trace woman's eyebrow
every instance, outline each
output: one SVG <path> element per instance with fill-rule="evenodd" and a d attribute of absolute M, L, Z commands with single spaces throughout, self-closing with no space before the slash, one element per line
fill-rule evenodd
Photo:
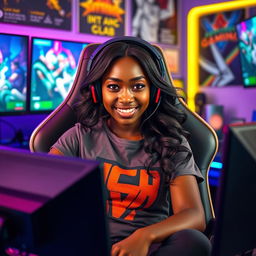
<path fill-rule="evenodd" d="M 118 82 L 122 82 L 122 80 L 117 78 L 112 77 L 108 77 L 107 80 L 110 80 Z"/>
<path fill-rule="evenodd" d="M 135 81 L 143 79 L 146 79 L 145 76 L 140 76 L 130 79 L 130 81 Z"/>
<path fill-rule="evenodd" d="M 130 79 L 129 81 L 135 81 L 143 79 L 146 79 L 145 76 L 142 75 L 142 76 L 135 77 Z M 122 82 L 122 80 L 118 78 L 112 77 L 107 77 L 106 81 L 107 80 L 110 80 L 118 82 Z"/>

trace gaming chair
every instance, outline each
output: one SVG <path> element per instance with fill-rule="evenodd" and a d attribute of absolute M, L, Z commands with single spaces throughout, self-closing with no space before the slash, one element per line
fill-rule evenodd
<path fill-rule="evenodd" d="M 73 108 L 74 103 L 79 99 L 80 87 L 88 72 L 88 66 L 90 67 L 93 57 L 107 44 L 95 44 L 89 44 L 81 53 L 76 76 L 71 89 L 68 95 L 61 105 L 57 108 L 39 124 L 30 137 L 30 150 L 33 152 L 49 152 L 50 148 L 64 132 L 73 126 L 77 122 L 77 118 Z M 208 228 L 212 221 L 215 217 L 209 188 L 208 175 L 211 163 L 217 153 L 218 145 L 218 140 L 215 132 L 201 117 L 189 109 L 183 100 L 179 99 L 177 103 L 177 107 L 183 110 L 187 115 L 187 119 L 183 126 L 188 131 L 191 133 L 191 138 L 189 141 L 194 157 L 195 161 L 202 173 L 205 180 L 199 184 L 200 193 L 205 212 L 206 221 Z M 172 81 L 162 49 L 158 46 L 150 44 L 140 39 L 132 37 L 118 37 L 106 42 L 108 44 L 114 41 L 133 41 L 151 50 L 159 59 L 161 67 L 164 71 L 164 76 L 167 81 Z"/>

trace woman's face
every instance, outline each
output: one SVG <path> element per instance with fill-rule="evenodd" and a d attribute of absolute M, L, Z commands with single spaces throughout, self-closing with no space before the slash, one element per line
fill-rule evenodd
<path fill-rule="evenodd" d="M 104 76 L 102 82 L 102 90 L 103 104 L 108 113 L 110 114 L 111 118 L 115 125 L 125 126 L 129 125 L 133 127 L 138 127 L 141 121 L 142 115 L 148 107 L 150 99 L 150 84 L 143 70 L 138 62 L 134 58 L 130 57 L 122 57 L 114 62 L 108 71 Z"/>

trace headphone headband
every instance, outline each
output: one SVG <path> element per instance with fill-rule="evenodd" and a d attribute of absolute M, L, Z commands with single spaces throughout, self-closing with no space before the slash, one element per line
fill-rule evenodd
<path fill-rule="evenodd" d="M 109 40 L 102 44 L 98 46 L 95 50 L 91 55 L 87 65 L 87 72 L 90 71 L 92 63 L 94 59 L 102 49 L 111 44 L 115 42 L 123 42 L 132 43 L 148 50 L 156 57 L 160 70 L 162 78 L 163 76 L 164 78 L 165 66 L 163 63 L 162 57 L 156 48 L 152 45 L 146 41 L 142 39 L 136 37 L 128 36 L 121 36 Z"/>

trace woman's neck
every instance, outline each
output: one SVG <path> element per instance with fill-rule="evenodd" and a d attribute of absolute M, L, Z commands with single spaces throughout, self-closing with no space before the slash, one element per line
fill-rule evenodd
<path fill-rule="evenodd" d="M 143 139 L 143 137 L 138 126 L 128 125 L 123 125 L 117 124 L 114 120 L 110 119 L 107 120 L 107 125 L 108 127 L 117 137 L 129 140 L 139 140 Z"/>

